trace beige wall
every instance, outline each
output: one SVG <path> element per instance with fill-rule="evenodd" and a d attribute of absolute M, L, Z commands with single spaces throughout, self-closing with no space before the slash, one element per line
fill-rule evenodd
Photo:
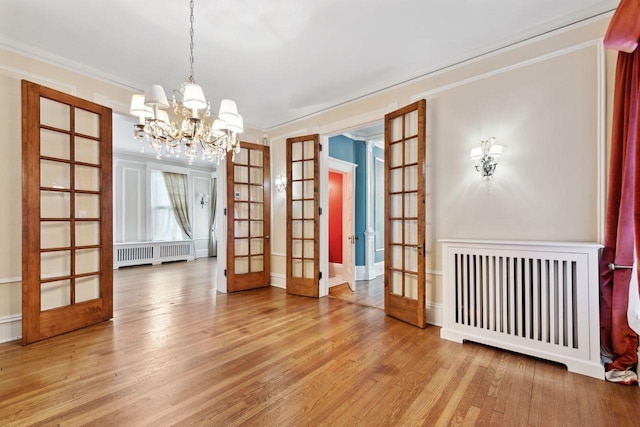
<path fill-rule="evenodd" d="M 613 54 L 605 53 L 600 42 L 608 24 L 608 17 L 569 28 L 481 58 L 422 79 L 268 131 L 272 145 L 273 173 L 284 169 L 284 137 L 317 132 L 330 135 L 382 119 L 385 113 L 423 98 L 427 99 L 427 293 L 428 307 L 438 306 L 442 300 L 440 239 L 458 238 L 463 239 L 572 241 L 596 242 L 602 239 L 606 170 L 607 98 L 611 96 Z M 483 184 L 471 164 L 468 151 L 481 140 L 493 136 L 507 148 L 490 188 Z M 285 264 L 281 256 L 286 250 L 284 234 L 272 232 L 273 273 L 277 278 L 285 273 Z M 284 205 L 279 194 L 274 194 L 272 229 L 284 229 Z"/>

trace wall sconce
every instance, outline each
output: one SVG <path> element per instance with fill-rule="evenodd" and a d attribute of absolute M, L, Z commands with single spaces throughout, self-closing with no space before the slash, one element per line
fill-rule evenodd
<path fill-rule="evenodd" d="M 203 209 L 207 204 L 208 206 L 210 196 L 207 194 L 200 193 L 199 195 L 198 195 L 201 206 Z"/>
<path fill-rule="evenodd" d="M 281 174 L 280 174 L 275 177 L 275 185 L 277 189 L 278 192 L 282 192 L 286 191 L 287 182 L 287 178 L 285 173 Z"/>
<path fill-rule="evenodd" d="M 479 146 L 472 148 L 470 155 L 473 161 L 473 164 L 476 170 L 481 173 L 482 179 L 490 179 L 493 175 L 498 164 L 503 151 L 503 146 L 495 143 L 496 137 L 492 137 L 487 140 L 484 140 L 480 142 Z"/>

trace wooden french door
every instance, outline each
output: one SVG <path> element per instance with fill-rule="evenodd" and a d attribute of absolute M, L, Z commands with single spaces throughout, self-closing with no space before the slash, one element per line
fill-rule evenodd
<path fill-rule="evenodd" d="M 287 193 L 287 273 L 286 282 L 287 292 L 291 294 L 312 297 L 319 297 L 319 269 L 319 136 L 316 134 L 287 139 L 287 180 L 288 184 Z"/>
<path fill-rule="evenodd" d="M 227 234 L 228 238 L 227 261 L 227 292 L 233 292 L 270 286 L 270 194 L 269 179 L 270 151 L 268 146 L 242 142 L 240 151 L 232 162 L 231 155 L 227 155 L 227 170 L 231 177 L 227 181 Z"/>
<path fill-rule="evenodd" d="M 385 115 L 385 290 L 385 313 L 421 328 L 425 327 L 425 210 L 424 181 L 426 101 L 422 100 Z"/>
<path fill-rule="evenodd" d="M 112 183 L 112 110 L 106 107 L 26 81 L 22 81 L 22 203 L 23 225 L 22 256 L 22 343 L 27 344 L 110 319 L 113 315 Z"/>

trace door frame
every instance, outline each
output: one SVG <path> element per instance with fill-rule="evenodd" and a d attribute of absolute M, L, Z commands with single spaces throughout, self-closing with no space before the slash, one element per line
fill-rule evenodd
<path fill-rule="evenodd" d="M 383 111 L 374 111 L 364 116 L 360 116 L 352 121 L 342 121 L 336 124 L 330 124 L 321 128 L 318 133 L 321 146 L 319 167 L 320 193 L 320 205 L 323 209 L 323 213 L 320 217 L 320 269 L 322 276 L 320 282 L 319 297 L 328 296 L 329 284 L 329 269 L 328 254 L 329 250 L 328 227 L 328 194 L 329 190 L 328 177 L 331 159 L 348 163 L 338 159 L 329 157 L 329 138 L 344 134 L 359 128 L 366 127 L 384 121 L 387 108 Z M 396 109 L 395 105 L 390 105 L 388 110 L 391 111 Z M 353 181 L 355 195 L 355 167 Z M 354 261 L 354 278 L 357 277 L 355 271 L 355 258 Z M 355 198 L 354 199 L 354 216 L 355 214 Z"/>
<path fill-rule="evenodd" d="M 343 195 L 342 199 L 343 207 L 343 215 L 342 219 L 343 229 L 343 266 L 342 270 L 344 270 L 345 261 L 344 256 L 345 252 L 344 248 L 349 244 L 346 240 L 347 235 L 355 235 L 355 194 L 356 190 L 355 185 L 355 177 L 356 169 L 358 165 L 353 163 L 338 159 L 328 156 L 328 165 L 327 178 L 329 171 L 331 171 L 342 174 L 344 176 L 350 175 L 352 184 L 350 189 L 343 177 Z M 345 227 L 346 221 L 345 209 L 344 208 L 347 199 L 346 195 L 346 191 L 350 191 L 352 195 L 352 205 L 350 209 L 353 216 L 353 230 L 347 231 Z M 355 270 L 355 246 L 352 251 L 352 258 L 349 263 L 352 267 L 354 283 L 352 284 L 352 288 L 355 292 L 355 281 L 356 277 Z M 327 211 L 329 205 L 327 200 Z M 327 225 L 327 236 L 329 232 Z M 327 216 L 327 223 L 328 225 L 328 214 Z M 327 195 L 328 193 L 328 186 L 327 188 Z M 328 253 L 328 246 L 327 248 L 327 255 Z"/>

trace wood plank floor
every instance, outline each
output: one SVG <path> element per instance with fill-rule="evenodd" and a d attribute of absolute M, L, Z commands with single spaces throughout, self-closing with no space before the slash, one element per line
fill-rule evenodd
<path fill-rule="evenodd" d="M 351 291 L 350 286 L 346 283 L 329 288 L 329 295 L 330 297 L 339 299 L 356 304 L 368 306 L 381 309 L 384 309 L 384 275 L 383 275 L 368 281 L 355 281 L 355 292 Z"/>
<path fill-rule="evenodd" d="M 125 426 L 152 425 L 260 426 L 486 425 L 583 426 L 638 426 L 640 418 L 640 388 L 616 385 L 567 372 L 562 366 L 470 343 L 462 345 L 440 339 L 437 326 L 422 330 L 385 316 L 383 311 L 327 297 L 319 300 L 285 295 L 284 290 L 273 288 L 227 295 L 215 293 L 213 283 L 215 264 L 208 260 L 115 271 L 115 317 L 112 321 L 27 346 L 11 343 L 0 344 L 0 425 L 72 425 Z"/>

